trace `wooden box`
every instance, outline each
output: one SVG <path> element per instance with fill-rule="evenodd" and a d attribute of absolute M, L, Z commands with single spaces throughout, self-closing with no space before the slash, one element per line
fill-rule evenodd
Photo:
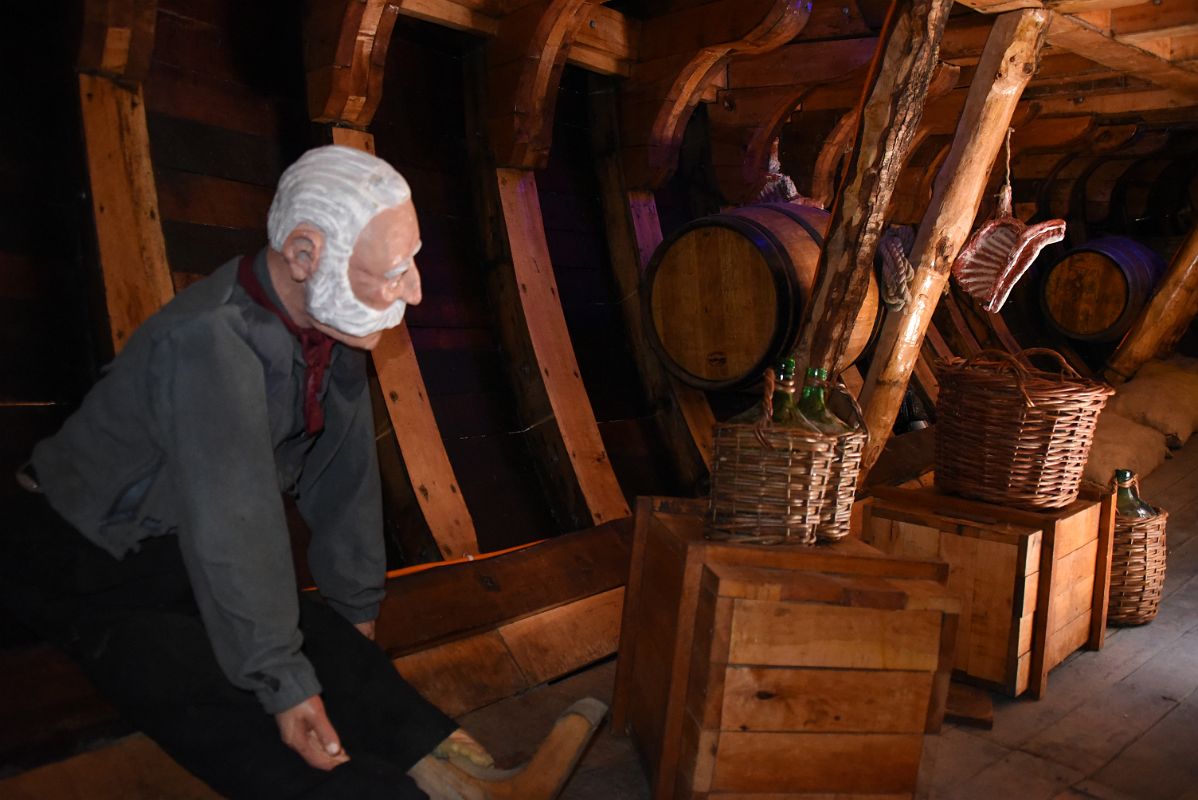
<path fill-rule="evenodd" d="M 915 789 L 924 731 L 937 730 L 943 717 L 959 604 L 944 587 L 948 569 L 942 564 L 889 557 L 856 539 L 815 547 L 765 547 L 703 540 L 702 504 L 656 498 L 639 499 L 632 562 L 626 595 L 613 710 L 613 725 L 632 734 L 649 770 L 653 798 L 794 798 L 849 794 L 911 796 Z"/>
<path fill-rule="evenodd" d="M 891 555 L 944 560 L 949 566 L 948 588 L 963 602 L 953 669 L 957 676 L 1017 696 L 1028 690 L 1038 699 L 1046 692 L 1048 672 L 1079 647 L 1101 648 L 1104 635 L 1114 516 L 1110 495 L 1087 497 L 1056 511 L 1025 511 L 942 494 L 933 489 L 898 489 L 879 486 L 864 511 L 862 534 L 865 540 Z"/>

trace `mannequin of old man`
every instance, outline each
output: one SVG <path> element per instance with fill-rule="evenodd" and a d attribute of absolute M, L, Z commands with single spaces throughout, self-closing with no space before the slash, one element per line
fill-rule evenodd
<path fill-rule="evenodd" d="M 567 712 L 525 770 L 498 774 L 483 749 L 404 682 L 372 639 L 385 576 L 378 474 L 364 356 L 420 297 L 418 221 L 406 181 L 384 161 L 347 147 L 311 150 L 284 172 L 268 218 L 270 245 L 257 255 L 234 260 L 182 293 L 143 325 L 59 433 L 40 443 L 17 478 L 27 491 L 16 525 L 0 535 L 0 600 L 23 620 L 78 659 L 99 689 L 182 765 L 230 797 L 547 798 L 556 793 L 604 710 L 587 700 Z M 323 602 L 296 591 L 280 491 L 292 494 L 313 535 L 307 558 Z"/>

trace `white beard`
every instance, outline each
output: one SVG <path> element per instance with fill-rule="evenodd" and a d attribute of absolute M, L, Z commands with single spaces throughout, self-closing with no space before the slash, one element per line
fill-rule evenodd
<path fill-rule="evenodd" d="M 385 309 L 379 310 L 365 304 L 354 294 L 348 278 L 349 258 L 335 255 L 326 251 L 320 257 L 315 271 L 306 283 L 306 304 L 308 312 L 317 321 L 349 336 L 364 337 L 400 325 L 406 308 L 406 303 L 399 299 Z"/>

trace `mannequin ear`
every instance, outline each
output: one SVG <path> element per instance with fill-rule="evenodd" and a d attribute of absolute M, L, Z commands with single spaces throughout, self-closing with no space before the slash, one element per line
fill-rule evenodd
<path fill-rule="evenodd" d="M 322 232 L 308 224 L 300 224 L 289 234 L 284 242 L 281 252 L 286 262 L 292 279 L 301 283 L 305 281 L 314 273 L 322 250 L 324 237 Z"/>

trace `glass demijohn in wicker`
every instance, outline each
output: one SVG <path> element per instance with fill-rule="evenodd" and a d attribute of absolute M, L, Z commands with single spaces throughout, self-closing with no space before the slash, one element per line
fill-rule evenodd
<path fill-rule="evenodd" d="M 784 359 L 776 372 L 767 369 L 760 412 L 715 425 L 709 538 L 756 544 L 814 544 L 818 539 L 835 540 L 847 535 L 860 461 L 865 443 L 864 424 L 852 430 L 828 411 L 822 422 L 834 421 L 840 433 L 820 431 L 802 412 L 803 400 L 794 401 L 794 359 Z M 819 393 L 822 399 L 828 373 L 821 371 Z M 809 405 L 813 400 L 805 385 L 804 398 Z"/>
<path fill-rule="evenodd" d="M 1116 469 L 1114 480 L 1116 491 L 1116 515 L 1112 559 L 1108 620 L 1109 624 L 1136 625 L 1150 622 L 1157 614 L 1166 571 L 1166 512 L 1154 508 L 1139 497 L 1136 473 L 1126 469 Z"/>

